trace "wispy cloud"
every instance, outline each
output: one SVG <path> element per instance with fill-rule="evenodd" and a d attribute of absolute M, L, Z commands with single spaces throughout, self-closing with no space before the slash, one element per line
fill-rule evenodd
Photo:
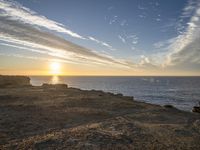
<path fill-rule="evenodd" d="M 118 16 L 114 15 L 116 16 L 114 16 L 110 19 L 109 24 L 111 25 L 116 22 L 117 22 L 118 18 Z"/>
<path fill-rule="evenodd" d="M 45 16 L 40 16 L 34 12 L 24 7 L 17 3 L 13 2 L 0 0 L 0 40 L 11 43 L 19 48 L 23 47 L 22 49 L 26 50 L 30 48 L 29 50 L 35 52 L 40 53 L 44 53 L 51 56 L 62 59 L 62 60 L 85 63 L 93 63 L 105 65 L 106 64 L 113 64 L 116 66 L 122 66 L 127 67 L 127 64 L 123 61 L 104 54 L 98 53 L 96 51 L 85 48 L 68 41 L 61 37 L 46 31 L 49 30 L 53 30 L 59 32 L 66 33 L 74 37 L 79 38 L 83 38 L 83 37 L 73 32 L 68 30 L 61 24 L 55 22 L 44 17 Z M 94 42 L 100 42 L 100 44 L 111 49 L 113 47 L 106 43 L 97 40 Z M 94 40 L 94 38 L 92 39 L 89 40 Z"/>
<path fill-rule="evenodd" d="M 188 0 L 188 5 L 187 3 L 186 7 L 184 7 L 181 17 L 182 18 L 188 18 L 189 16 L 189 18 L 195 13 L 196 7 L 198 4 L 198 0 Z"/>
<path fill-rule="evenodd" d="M 140 14 L 139 17 L 142 18 L 146 18 L 146 15 Z"/>
<path fill-rule="evenodd" d="M 51 61 L 53 60 L 45 57 L 41 57 L 31 56 L 20 54 L 8 54 L 0 53 L 0 56 L 3 56 L 16 57 L 28 59 L 38 60 Z M 66 61 L 57 60 L 56 61 L 60 62 L 64 62 Z"/>
<path fill-rule="evenodd" d="M 114 9 L 114 6 L 111 6 L 106 9 L 109 11 Z"/>
<path fill-rule="evenodd" d="M 169 52 L 166 58 L 165 64 L 163 64 L 167 67 L 178 67 L 186 70 L 189 69 L 195 69 L 199 68 L 200 60 L 200 1 L 198 0 L 194 1 L 190 0 L 187 6 L 183 9 L 183 13 L 182 17 L 183 16 L 189 17 L 187 15 L 191 14 L 191 10 L 195 12 L 190 16 L 190 20 L 187 24 L 186 30 L 176 37 L 175 37 L 173 41 L 168 47 Z M 193 6 L 194 2 L 196 4 Z"/>
<path fill-rule="evenodd" d="M 139 67 L 148 69 L 150 68 L 158 70 L 162 70 L 163 69 L 169 71 L 173 71 L 175 74 L 175 71 L 181 72 L 188 71 L 196 72 L 200 73 L 200 66 L 199 68 L 200 62 L 200 0 L 189 0 L 188 3 L 183 10 L 181 17 L 180 15 L 179 27 L 183 26 L 180 33 L 180 28 L 177 28 L 179 35 L 163 41 L 160 41 L 154 44 L 155 49 L 159 49 L 159 53 L 155 54 L 152 54 L 147 57 L 148 56 L 141 55 L 141 58 L 139 63 L 138 64 Z M 173 19 L 173 23 L 168 26 L 172 26 L 176 27 L 178 25 L 177 24 Z M 189 17 L 189 21 L 188 21 L 185 26 L 183 23 L 187 21 L 188 19 Z M 158 57 L 158 60 L 154 59 Z"/>
<path fill-rule="evenodd" d="M 139 64 L 142 65 L 150 63 L 150 62 L 149 58 L 143 55 L 141 55 L 141 60 Z"/>
<path fill-rule="evenodd" d="M 172 29 L 175 30 L 178 24 L 177 19 L 178 18 L 171 18 L 166 21 L 168 22 L 163 24 L 165 25 L 161 25 L 161 29 L 160 27 L 161 30 L 159 31 L 163 32 L 167 32 L 167 31 Z"/>
<path fill-rule="evenodd" d="M 1 16 L 8 17 L 11 19 L 18 20 L 27 24 L 35 25 L 36 26 L 45 28 L 49 30 L 57 31 L 58 32 L 65 33 L 73 37 L 78 38 L 84 39 L 84 37 L 66 28 L 65 27 L 64 25 L 55 21 L 49 19 L 43 16 L 39 15 L 35 12 L 27 8 L 16 2 L 12 1 L 10 1 L 0 0 L 0 8 Z"/>
<path fill-rule="evenodd" d="M 141 55 L 140 58 L 140 60 L 138 64 L 137 63 L 137 68 L 139 68 L 143 70 L 147 70 L 145 71 L 149 70 L 151 71 L 154 70 L 158 70 L 159 68 L 159 66 L 155 64 L 153 64 L 153 60 L 150 60 L 152 59 L 144 55 Z"/>
<path fill-rule="evenodd" d="M 137 44 L 139 42 L 137 40 L 133 40 L 132 43 L 133 44 Z"/>
<path fill-rule="evenodd" d="M 139 39 L 137 35 L 130 35 L 126 37 L 128 38 L 126 39 L 130 39 L 132 44 L 135 45 L 137 44 Z"/>
<path fill-rule="evenodd" d="M 162 20 L 159 18 L 154 19 L 158 22 L 160 22 Z"/>
<path fill-rule="evenodd" d="M 138 9 L 141 10 L 146 10 L 147 8 L 140 5 L 138 5 Z"/>
<path fill-rule="evenodd" d="M 124 43 L 126 43 L 125 37 L 124 39 L 121 35 L 118 35 L 118 38 Z"/>
<path fill-rule="evenodd" d="M 56 53 L 53 51 L 45 49 L 38 49 L 40 48 L 35 49 L 30 47 L 28 47 L 24 45 L 20 46 L 20 44 L 13 44 L 9 42 L 5 43 L 0 43 L 0 45 L 14 48 L 21 50 L 29 51 L 31 52 L 38 53 L 41 55 L 36 57 L 34 56 L 29 56 L 17 53 L 13 54 L 14 53 L 10 54 L 4 54 L 7 56 L 19 57 L 19 56 L 24 58 L 31 59 L 46 60 L 44 59 L 49 60 L 53 60 L 45 57 L 40 56 L 42 55 L 46 55 L 47 57 L 50 56 L 54 57 L 55 60 L 55 57 L 57 61 L 61 62 L 74 64 L 78 64 L 78 61 L 76 60 L 68 59 L 65 54 L 64 56 L 59 54 L 60 53 Z M 0 54 L 3 55 L 3 54 L 4 53 Z"/>
<path fill-rule="evenodd" d="M 157 49 L 165 49 L 171 44 L 175 41 L 173 40 L 176 40 L 176 38 L 172 38 L 164 41 L 160 41 L 153 44 L 153 46 Z"/>
<path fill-rule="evenodd" d="M 138 36 L 134 34 L 128 35 L 124 33 L 125 34 L 119 35 L 118 34 L 118 39 L 123 43 L 127 45 L 131 50 L 136 50 L 136 45 L 138 44 L 138 40 L 139 40 Z"/>
<path fill-rule="evenodd" d="M 128 25 L 127 20 L 122 20 L 120 24 L 122 27 L 126 25 Z"/>
<path fill-rule="evenodd" d="M 107 48 L 111 50 L 117 50 L 115 49 L 109 44 L 105 42 L 99 40 L 93 37 L 89 36 L 88 38 L 92 41 L 93 41 L 101 45 L 106 47 Z"/>

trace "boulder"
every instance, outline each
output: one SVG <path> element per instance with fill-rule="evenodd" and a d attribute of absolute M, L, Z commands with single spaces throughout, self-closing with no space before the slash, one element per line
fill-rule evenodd
<path fill-rule="evenodd" d="M 194 106 L 192 112 L 195 112 L 200 113 L 200 106 Z"/>
<path fill-rule="evenodd" d="M 169 104 L 167 104 L 163 106 L 166 108 L 173 108 L 175 107 Z"/>
<path fill-rule="evenodd" d="M 31 86 L 30 82 L 30 78 L 26 76 L 14 76 L 0 75 L 0 88 L 14 87 L 18 87 Z"/>

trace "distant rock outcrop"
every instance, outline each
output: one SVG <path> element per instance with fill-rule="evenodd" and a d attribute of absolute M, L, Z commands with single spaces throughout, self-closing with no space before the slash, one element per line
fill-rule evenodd
<path fill-rule="evenodd" d="M 0 75 L 0 88 L 13 87 L 20 87 L 27 86 L 31 86 L 30 82 L 30 78 L 26 76 L 14 76 Z"/>
<path fill-rule="evenodd" d="M 66 84 L 50 84 L 44 83 L 42 86 L 43 88 L 48 89 L 64 89 L 68 88 L 68 85 Z"/>

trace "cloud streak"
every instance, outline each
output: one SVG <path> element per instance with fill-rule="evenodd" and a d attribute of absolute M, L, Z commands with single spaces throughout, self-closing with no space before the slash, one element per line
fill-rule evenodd
<path fill-rule="evenodd" d="M 1 16 L 5 17 L 9 17 L 10 20 L 17 20 L 22 23 L 26 24 L 30 24 L 30 25 L 35 27 L 44 28 L 51 31 L 55 31 L 59 33 L 63 33 L 78 39 L 87 39 L 87 38 L 66 28 L 63 24 L 57 22 L 49 19 L 44 16 L 42 16 L 31 10 L 14 1 L 10 1 L 0 0 L 0 10 Z M 94 38 L 88 38 L 92 41 L 96 42 L 101 45 L 110 49 L 110 50 L 114 50 L 111 45 L 107 44 L 106 42 L 100 41 L 96 39 L 94 41 Z"/>
<path fill-rule="evenodd" d="M 166 58 L 166 60 L 164 66 L 170 68 L 170 67 L 183 69 L 186 70 L 200 70 L 199 66 L 200 62 L 200 1 L 198 0 L 194 1 L 190 0 L 188 4 L 183 10 L 182 16 L 187 17 L 193 10 L 193 14 L 194 15 L 190 16 L 190 20 L 187 24 L 187 26 L 184 32 L 183 32 L 179 35 L 177 37 L 173 38 L 173 41 L 168 47 L 169 52 Z"/>
<path fill-rule="evenodd" d="M 93 41 L 111 50 L 115 50 L 111 45 L 105 42 L 99 40 L 93 37 L 89 36 L 88 38 L 92 41 Z"/>
<path fill-rule="evenodd" d="M 126 43 L 125 37 L 124 39 L 122 36 L 118 35 L 118 38 L 124 43 Z"/>
<path fill-rule="evenodd" d="M 65 28 L 63 24 L 56 22 L 45 17 L 37 14 L 37 13 L 23 6 L 16 2 L 10 1 L 0 0 L 0 11 L 2 16 L 9 16 L 11 20 L 12 19 L 15 20 L 19 20 L 19 21 L 27 24 L 34 25 L 40 27 L 47 28 L 45 29 L 51 30 L 62 33 L 65 33 L 71 36 L 76 38 L 85 39 L 85 38 L 78 34 L 70 30 Z"/>
<path fill-rule="evenodd" d="M 65 60 L 73 61 L 84 63 L 103 64 L 101 65 L 109 64 L 113 64 L 117 66 L 122 66 L 126 67 L 127 65 L 124 61 L 118 60 L 107 55 L 98 53 L 95 51 L 80 46 L 68 41 L 61 37 L 47 31 L 42 29 L 43 28 L 69 34 L 70 36 L 83 39 L 83 37 L 71 31 L 66 29 L 62 24 L 57 23 L 42 16 L 37 15 L 36 13 L 24 7 L 17 3 L 0 0 L 0 40 L 7 42 L 12 43 L 16 46 L 17 45 L 21 45 L 21 47 L 29 47 L 27 48 L 20 48 L 26 50 L 30 47 L 29 51 L 40 53 L 44 53 L 51 56 Z M 94 41 L 108 48 L 112 49 L 112 46 L 104 42 L 95 39 L 90 36 L 90 40 Z"/>

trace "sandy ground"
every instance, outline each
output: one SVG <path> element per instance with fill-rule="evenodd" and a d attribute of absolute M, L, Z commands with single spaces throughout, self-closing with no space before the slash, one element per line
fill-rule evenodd
<path fill-rule="evenodd" d="M 98 149 L 158 149 L 200 149 L 200 114 L 196 113 L 180 111 L 174 108 L 167 108 L 156 105 L 133 101 L 132 97 L 125 97 L 121 95 L 115 95 L 111 93 L 105 93 L 101 91 L 85 91 L 73 88 L 61 88 L 28 87 L 24 88 L 0 88 L 0 149 Z"/>

